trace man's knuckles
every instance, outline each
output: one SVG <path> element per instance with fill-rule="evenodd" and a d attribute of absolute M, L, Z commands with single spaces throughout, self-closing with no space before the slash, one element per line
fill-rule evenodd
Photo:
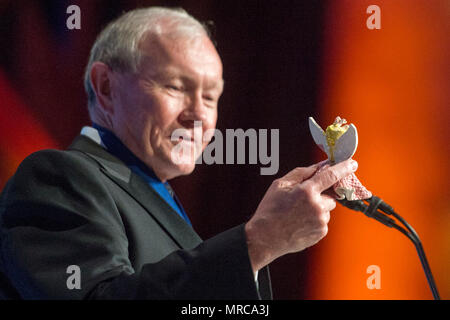
<path fill-rule="evenodd" d="M 314 229 L 314 235 L 318 238 L 320 239 L 324 237 L 328 232 L 328 225 L 325 220 L 325 219 L 320 218 L 319 220 L 318 218 Z"/>
<path fill-rule="evenodd" d="M 311 167 L 296 167 L 285 175 L 283 179 L 292 181 L 297 183 L 301 183 L 306 178 L 311 175 L 315 172 L 315 168 Z"/>
<path fill-rule="evenodd" d="M 327 235 L 328 231 L 328 226 L 326 223 L 319 231 L 319 233 L 320 239 L 324 238 Z"/>
<path fill-rule="evenodd" d="M 319 221 L 321 226 L 325 226 L 328 225 L 328 224 L 330 220 L 330 213 L 327 211 L 322 212 L 319 216 Z"/>
<path fill-rule="evenodd" d="M 317 194 L 317 192 L 312 184 L 307 182 L 306 182 L 299 184 L 296 189 L 297 192 L 300 197 L 308 201 L 309 202 L 313 202 L 315 197 L 315 194 Z"/>
<path fill-rule="evenodd" d="M 323 171 L 318 174 L 318 178 L 317 183 L 319 184 L 319 188 L 323 188 L 326 186 L 330 186 L 334 184 L 340 180 L 340 177 L 337 172 L 334 168 L 330 167 Z"/>

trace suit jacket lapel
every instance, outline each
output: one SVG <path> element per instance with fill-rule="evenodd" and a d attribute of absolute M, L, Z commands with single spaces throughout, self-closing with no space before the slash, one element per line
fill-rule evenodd
<path fill-rule="evenodd" d="M 96 161 L 100 166 L 100 170 L 145 208 L 147 212 L 155 218 L 161 226 L 181 248 L 188 249 L 192 248 L 201 243 L 201 239 L 189 224 L 174 211 L 159 195 L 155 190 L 148 185 L 144 179 L 134 173 L 118 159 L 109 153 L 99 145 L 90 139 L 84 136 L 78 136 L 68 149 L 81 151 Z"/>

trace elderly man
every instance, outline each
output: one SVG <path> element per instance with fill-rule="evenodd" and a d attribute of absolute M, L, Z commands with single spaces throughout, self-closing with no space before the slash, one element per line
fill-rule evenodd
<path fill-rule="evenodd" d="M 272 183 L 251 219 L 247 222 L 203 242 L 194 231 L 187 216 L 166 180 L 191 173 L 194 169 L 196 160 L 209 141 L 194 139 L 194 121 L 201 121 L 203 131 L 216 127 L 217 105 L 223 90 L 222 67 L 220 58 L 204 27 L 184 11 L 164 8 L 146 8 L 128 12 L 107 26 L 97 39 L 92 49 L 86 72 L 85 82 L 92 127 L 86 127 L 66 151 L 46 150 L 35 153 L 24 160 L 3 191 L 0 204 L 0 234 L 1 238 L 0 285 L 4 295 L 11 298 L 46 299 L 269 299 L 271 295 L 267 264 L 284 254 L 300 251 L 315 244 L 326 235 L 330 212 L 336 205 L 334 199 L 322 193 L 339 180 L 356 170 L 356 163 L 347 161 L 316 173 L 318 165 L 295 169 Z M 183 161 L 175 161 L 173 151 L 180 142 L 186 149 L 194 152 Z M 185 139 L 173 141 L 172 132 L 181 129 Z"/>

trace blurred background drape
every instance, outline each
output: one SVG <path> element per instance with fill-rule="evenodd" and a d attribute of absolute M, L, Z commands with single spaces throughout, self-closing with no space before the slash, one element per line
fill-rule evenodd
<path fill-rule="evenodd" d="M 161 5 L 183 7 L 201 21 L 212 20 L 215 24 L 215 36 L 224 65 L 225 91 L 220 101 L 218 129 L 280 129 L 279 170 L 275 176 L 260 176 L 260 165 L 199 165 L 192 175 L 175 179 L 173 184 L 199 234 L 205 239 L 249 219 L 273 179 L 281 176 L 297 166 L 305 166 L 324 157 L 313 144 L 307 125 L 307 116 L 314 116 L 324 127 L 340 114 L 359 128 L 360 144 L 355 159 L 361 164 L 357 175 L 369 189 L 393 205 L 416 229 L 421 237 L 442 297 L 450 297 L 450 278 L 447 272 L 450 260 L 450 200 L 447 181 L 449 172 L 448 126 L 449 122 L 449 32 L 450 4 L 445 0 L 388 0 L 268 1 L 122 1 L 90 0 L 78 1 L 56 0 L 39 1 L 19 0 L 0 0 L 0 189 L 14 172 L 20 162 L 30 153 L 45 148 L 66 148 L 82 127 L 89 124 L 82 78 L 90 48 L 97 34 L 106 23 L 124 11 L 140 6 Z M 359 214 L 339 208 L 333 212 L 328 236 L 317 245 L 302 252 L 282 257 L 271 265 L 275 299 L 430 299 L 431 295 L 413 246 L 405 237 Z M 371 3 L 381 7 L 381 30 L 368 30 L 366 9 Z M 81 8 L 81 30 L 68 30 L 66 8 L 73 3 Z M 368 265 L 378 265 L 381 269 L 381 290 L 369 290 L 366 286 Z"/>

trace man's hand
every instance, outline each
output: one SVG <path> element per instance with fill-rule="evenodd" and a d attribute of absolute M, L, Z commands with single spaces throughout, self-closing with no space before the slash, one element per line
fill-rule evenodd
<path fill-rule="evenodd" d="M 327 234 L 328 229 L 327 225 L 330 219 L 330 211 L 336 207 L 335 199 L 323 193 L 341 179 L 356 171 L 357 163 L 353 160 L 348 160 L 335 165 L 327 167 L 315 175 L 320 163 L 304 168 L 296 168 L 281 178 L 274 180 L 259 205 L 254 215 L 245 226 L 251 264 L 254 272 L 255 272 L 279 257 L 286 254 L 300 251 L 317 243 Z"/>

